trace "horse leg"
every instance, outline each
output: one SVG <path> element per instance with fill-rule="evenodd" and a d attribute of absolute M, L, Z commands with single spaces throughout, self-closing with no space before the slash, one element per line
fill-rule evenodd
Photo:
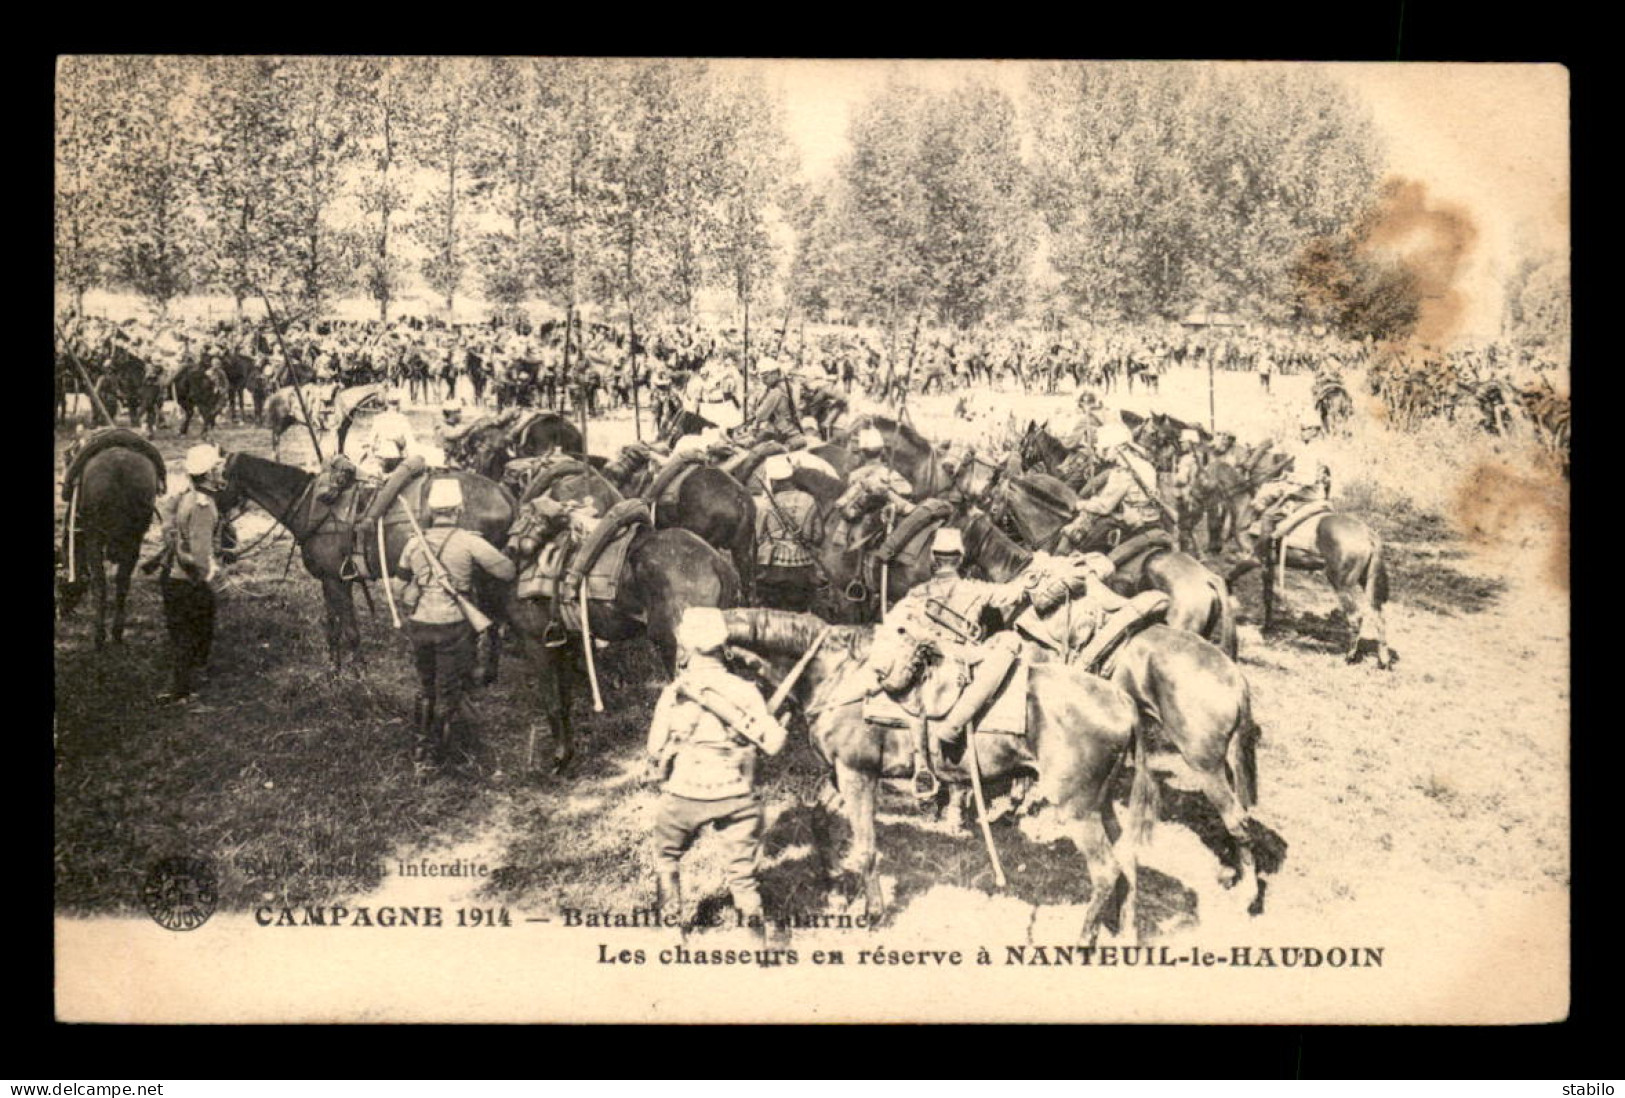
<path fill-rule="evenodd" d="M 1334 591 L 1345 617 L 1349 635 L 1348 646 L 1345 653 L 1345 661 L 1350 664 L 1358 663 L 1361 658 L 1361 641 L 1366 614 L 1364 592 L 1356 585 L 1339 586 L 1333 583 Z"/>
<path fill-rule="evenodd" d="M 1217 811 L 1236 850 L 1237 868 L 1233 876 L 1227 870 L 1220 873 L 1219 882 L 1228 889 L 1240 885 L 1248 914 L 1257 915 L 1262 907 L 1262 892 L 1257 872 L 1255 854 L 1248 827 L 1250 816 L 1230 778 L 1221 772 L 1221 767 L 1195 771 L 1204 794 Z"/>
<path fill-rule="evenodd" d="M 836 761 L 836 781 L 844 800 L 844 812 L 852 833 L 851 847 L 843 867 L 858 876 L 863 890 L 865 915 L 871 926 L 885 910 L 877 872 L 876 817 L 878 794 L 878 775 L 860 771 L 844 761 Z"/>
<path fill-rule="evenodd" d="M 322 578 L 324 608 L 324 631 L 334 675 L 341 671 L 341 643 L 344 633 L 345 610 L 349 609 L 349 616 L 353 619 L 354 611 L 347 585 L 335 578 Z"/>
<path fill-rule="evenodd" d="M 90 579 L 95 598 L 95 615 L 94 648 L 98 650 L 104 649 L 106 642 L 107 590 L 107 581 L 103 556 L 103 546 L 99 539 L 86 538 L 84 547 Z"/>
<path fill-rule="evenodd" d="M 139 554 L 140 544 L 137 540 L 126 555 L 121 549 L 120 557 L 115 563 L 113 620 L 111 630 L 111 639 L 115 645 L 122 644 L 126 617 L 127 601 L 132 576 Z"/>

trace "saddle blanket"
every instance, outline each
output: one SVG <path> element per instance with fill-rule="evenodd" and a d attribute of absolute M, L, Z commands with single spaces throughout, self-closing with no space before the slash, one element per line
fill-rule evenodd
<path fill-rule="evenodd" d="M 1024 736 L 1027 729 L 1027 711 L 1029 664 L 1023 659 L 1016 662 L 1004 685 L 974 726 L 975 730 L 982 733 Z M 909 708 L 882 689 L 863 700 L 862 715 L 866 721 L 886 727 L 905 728 L 914 726 L 923 718 L 934 726 L 939 722 Z"/>
<path fill-rule="evenodd" d="M 518 592 L 520 598 L 555 598 L 560 579 L 568 570 L 565 539 L 556 538 L 547 545 L 532 564 L 520 574 Z M 591 601 L 613 601 L 617 596 L 619 580 L 636 526 L 629 526 L 620 532 L 595 561 L 586 578 L 586 589 Z M 572 610 L 579 597 L 578 593 L 567 606 Z M 572 550 L 580 542 L 569 538 L 569 545 Z"/>

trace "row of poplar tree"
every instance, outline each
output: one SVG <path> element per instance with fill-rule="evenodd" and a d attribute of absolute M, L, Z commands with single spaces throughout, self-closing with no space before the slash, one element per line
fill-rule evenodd
<path fill-rule="evenodd" d="M 1384 271 L 1361 256 L 1355 233 L 1380 181 L 1381 151 L 1363 107 L 1330 77 L 1314 68 L 1035 63 L 1019 90 L 971 79 L 949 88 L 925 88 L 899 69 L 848 121 L 849 150 L 825 180 L 803 183 L 781 100 L 760 76 L 695 60 L 69 57 L 61 61 L 57 88 L 56 281 L 79 299 L 91 288 L 129 288 L 161 309 L 189 292 L 229 293 L 241 305 L 263 290 L 316 305 L 362 293 L 385 315 L 422 285 L 450 310 L 461 294 L 509 307 L 537 301 L 640 315 L 692 316 L 704 294 L 896 325 L 911 318 L 964 327 L 1044 313 L 1139 320 L 1213 307 L 1281 320 L 1314 319 L 1352 330 L 1395 323 L 1383 315 Z"/>

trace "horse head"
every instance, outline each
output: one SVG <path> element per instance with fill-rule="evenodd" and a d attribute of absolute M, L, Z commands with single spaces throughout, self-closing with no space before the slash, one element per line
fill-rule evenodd
<path fill-rule="evenodd" d="M 929 660 L 941 655 L 930 641 L 917 638 L 899 623 L 887 621 L 876 628 L 868 656 L 868 666 L 881 687 L 894 696 L 903 694 L 916 684 Z"/>
<path fill-rule="evenodd" d="M 316 499 L 324 505 L 331 506 L 337 502 L 342 493 L 357 481 L 357 467 L 349 457 L 343 454 L 334 454 L 325 464 L 322 470 L 318 475 L 313 490 Z"/>

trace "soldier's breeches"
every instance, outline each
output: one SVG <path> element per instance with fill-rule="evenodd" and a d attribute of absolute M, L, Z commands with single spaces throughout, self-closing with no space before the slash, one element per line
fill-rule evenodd
<path fill-rule="evenodd" d="M 173 692 L 180 694 L 189 693 L 193 687 L 196 673 L 207 665 L 211 648 L 215 622 L 216 600 L 214 592 L 207 584 L 177 577 L 169 577 L 160 581 L 164 618 L 171 649 Z"/>
<path fill-rule="evenodd" d="M 739 911 L 760 911 L 761 904 L 757 877 L 760 859 L 760 842 L 764 819 L 764 805 L 759 795 L 753 794 L 706 802 L 664 792 L 658 804 L 655 828 L 657 871 L 663 875 L 674 874 L 682 857 L 702 831 L 711 826 L 716 830 L 726 868 L 728 884 Z"/>
<path fill-rule="evenodd" d="M 476 659 L 476 638 L 473 628 L 466 622 L 442 623 L 425 623 L 410 621 L 406 624 L 413 647 L 414 663 L 419 679 L 421 697 L 437 705 L 438 711 L 447 717 L 455 713 L 472 677 Z"/>

